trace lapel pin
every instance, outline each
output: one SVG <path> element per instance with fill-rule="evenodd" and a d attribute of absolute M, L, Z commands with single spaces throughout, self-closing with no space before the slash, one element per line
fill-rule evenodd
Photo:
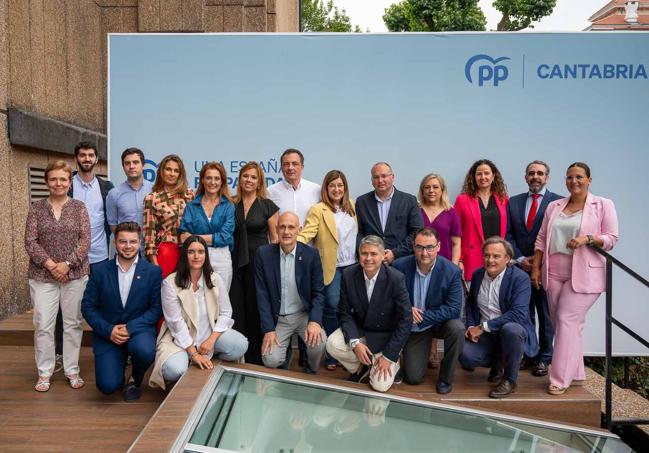
<path fill-rule="evenodd" d="M 140 279 L 140 275 L 137 275 L 136 278 L 137 279 L 139 280 Z"/>
<path fill-rule="evenodd" d="M 298 260 L 301 261 L 302 259 L 301 255 L 300 257 L 299 255 Z"/>

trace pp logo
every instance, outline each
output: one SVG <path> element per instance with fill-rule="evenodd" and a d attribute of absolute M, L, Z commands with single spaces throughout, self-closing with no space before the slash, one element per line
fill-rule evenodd
<path fill-rule="evenodd" d="M 156 176 L 158 165 L 156 162 L 149 159 L 145 159 L 145 167 L 143 173 L 144 179 L 151 182 L 155 182 Z"/>
<path fill-rule="evenodd" d="M 509 74 L 508 68 L 503 64 L 499 64 L 500 62 L 511 59 L 508 57 L 501 57 L 495 59 L 485 54 L 480 54 L 472 57 L 468 60 L 465 66 L 465 75 L 467 80 L 471 83 L 473 83 L 472 72 L 473 66 L 478 62 L 477 71 L 478 86 L 482 86 L 491 81 L 496 88 L 499 84 L 499 83 L 507 79 Z"/>

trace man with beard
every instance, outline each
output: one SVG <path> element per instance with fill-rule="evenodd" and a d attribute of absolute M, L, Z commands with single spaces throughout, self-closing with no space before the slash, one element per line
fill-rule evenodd
<path fill-rule="evenodd" d="M 144 375 L 155 359 L 156 345 L 157 322 L 162 315 L 161 300 L 161 288 L 162 276 L 161 269 L 144 259 L 139 259 L 141 228 L 136 222 L 124 222 L 115 227 L 115 238 L 116 258 L 99 264 L 92 273 L 85 290 L 82 302 L 82 314 L 93 330 L 93 350 L 95 357 L 95 371 L 97 388 L 104 394 L 111 394 L 124 385 L 127 357 L 131 357 L 132 373 L 131 379 L 123 389 L 124 400 L 128 402 L 139 399 L 141 393 L 140 388 Z"/>

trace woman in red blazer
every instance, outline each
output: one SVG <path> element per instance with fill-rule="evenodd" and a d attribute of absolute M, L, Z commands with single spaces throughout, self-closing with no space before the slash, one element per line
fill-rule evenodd
<path fill-rule="evenodd" d="M 481 246 L 485 239 L 494 236 L 505 237 L 507 220 L 506 209 L 508 198 L 505 185 L 501 174 L 495 164 L 487 159 L 482 159 L 473 163 L 466 175 L 461 194 L 457 197 L 454 207 L 459 216 L 462 227 L 462 234 L 460 265 L 464 271 L 464 277 L 466 281 L 471 281 L 472 275 L 475 270 L 483 266 Z"/>

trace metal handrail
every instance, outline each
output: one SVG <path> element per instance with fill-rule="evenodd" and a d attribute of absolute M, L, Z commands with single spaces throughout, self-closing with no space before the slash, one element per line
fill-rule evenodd
<path fill-rule="evenodd" d="M 649 349 L 649 342 L 620 321 L 614 318 L 612 314 L 612 269 L 614 264 L 633 278 L 649 288 L 649 281 L 631 269 L 626 265 L 599 247 L 593 245 L 589 245 L 590 248 L 601 255 L 606 259 L 606 280 L 605 339 L 606 367 L 605 400 L 605 426 L 610 432 L 614 425 L 628 425 L 649 424 L 649 419 L 621 419 L 615 420 L 612 416 L 612 326 L 614 324 L 637 341 Z"/>

